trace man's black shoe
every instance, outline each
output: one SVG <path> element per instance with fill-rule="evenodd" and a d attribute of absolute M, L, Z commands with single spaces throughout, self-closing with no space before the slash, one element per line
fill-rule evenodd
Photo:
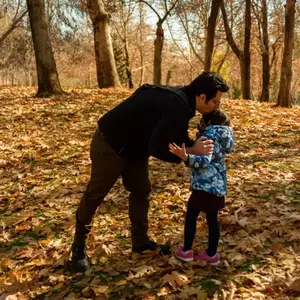
<path fill-rule="evenodd" d="M 156 243 L 150 240 L 149 240 L 148 244 L 142 245 L 143 246 L 134 247 L 132 248 L 132 252 L 142 253 L 143 252 L 148 250 L 151 251 L 155 251 L 159 248 L 160 249 L 159 253 L 161 254 L 159 255 L 167 255 L 171 253 L 170 248 L 171 250 L 171 246 L 168 244 L 163 244 L 159 245 Z"/>
<path fill-rule="evenodd" d="M 85 272 L 89 267 L 89 262 L 88 262 L 86 250 L 84 244 L 83 246 L 81 245 L 73 244 L 72 247 L 72 257 L 71 261 L 72 265 L 72 269 L 77 272 Z"/>

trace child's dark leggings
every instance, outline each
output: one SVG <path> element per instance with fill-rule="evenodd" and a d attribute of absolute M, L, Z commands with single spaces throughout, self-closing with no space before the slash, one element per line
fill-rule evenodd
<path fill-rule="evenodd" d="M 196 231 L 197 221 L 199 214 L 202 209 L 200 206 L 202 206 L 201 203 L 197 197 L 190 197 L 188 204 L 184 230 L 184 251 L 191 250 L 195 235 Z M 216 254 L 220 236 L 220 229 L 218 219 L 218 211 L 214 212 L 206 212 L 206 218 L 208 226 L 209 231 L 208 238 L 208 247 L 206 251 L 208 256 L 213 256 Z"/>

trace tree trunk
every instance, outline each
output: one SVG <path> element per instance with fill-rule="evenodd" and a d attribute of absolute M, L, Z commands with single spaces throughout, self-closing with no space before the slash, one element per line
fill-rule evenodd
<path fill-rule="evenodd" d="M 63 93 L 60 84 L 59 80 L 52 48 L 51 43 L 49 36 L 47 23 L 45 13 L 45 7 L 44 0 L 27 0 L 27 5 L 28 9 L 34 49 L 35 53 L 36 63 L 38 82 L 38 88 L 37 97 L 42 97 L 51 95 L 55 94 L 59 94 Z"/>
<path fill-rule="evenodd" d="M 278 106 L 287 107 L 292 107 L 291 83 L 292 81 L 292 67 L 293 45 L 294 38 L 295 18 L 295 6 L 296 0 L 287 0 L 285 8 L 285 20 L 284 43 L 283 57 L 282 61 L 281 72 L 279 92 L 277 103 Z"/>
<path fill-rule="evenodd" d="M 272 52 L 270 64 L 270 99 L 273 100 L 277 98 L 278 97 L 279 89 L 279 83 L 278 85 L 279 79 L 278 81 L 279 75 L 279 71 L 280 67 L 278 67 L 279 63 L 278 64 L 279 56 L 279 47 L 277 42 L 271 45 Z M 271 88 L 272 86 L 272 90 Z"/>
<path fill-rule="evenodd" d="M 207 30 L 206 41 L 205 56 L 204 71 L 210 71 L 212 62 L 212 58 L 214 46 L 214 38 L 215 34 L 216 22 L 218 15 L 220 4 L 222 0 L 213 0 L 211 6 L 211 12 L 210 16 L 208 20 L 208 25 Z"/>
<path fill-rule="evenodd" d="M 238 59 L 240 66 L 241 79 L 242 95 L 244 99 L 251 99 L 251 68 L 250 70 L 251 62 L 250 52 L 251 24 L 251 0 L 246 0 L 245 19 L 244 42 L 244 51 L 241 51 L 235 42 L 232 35 L 232 31 L 229 26 L 227 15 L 224 4 L 224 0 L 222 0 L 220 4 L 223 17 L 225 31 L 226 33 L 226 38 L 232 50 Z"/>
<path fill-rule="evenodd" d="M 247 98 L 244 98 L 244 93 L 245 89 L 246 77 L 245 71 L 246 67 L 245 61 L 243 56 L 242 54 L 239 60 L 240 70 L 241 82 L 242 98 L 245 99 Z"/>
<path fill-rule="evenodd" d="M 133 82 L 131 69 L 130 64 L 129 53 L 128 48 L 128 44 L 127 37 L 125 37 L 125 56 L 126 72 L 128 80 L 128 87 L 132 89 L 134 87 Z"/>
<path fill-rule="evenodd" d="M 154 52 L 154 77 L 153 81 L 155 85 L 161 85 L 161 72 L 162 58 L 162 54 L 164 39 L 164 32 L 162 28 L 162 24 L 159 22 L 157 23 L 156 38 L 154 44 L 155 49 Z"/>
<path fill-rule="evenodd" d="M 101 0 L 88 0 L 88 12 L 93 25 L 94 35 L 94 41 L 95 55 L 97 72 L 98 88 L 116 87 L 120 87 L 120 84 L 115 61 L 112 44 L 110 32 L 109 18 L 110 18 L 109 14 L 105 10 L 103 4 Z"/>
<path fill-rule="evenodd" d="M 265 101 L 267 102 L 269 101 L 270 87 L 270 62 L 269 45 L 268 24 L 268 15 L 267 2 L 266 0 L 262 0 L 262 90 L 260 98 L 261 101 Z"/>
<path fill-rule="evenodd" d="M 16 71 L 12 70 L 11 77 L 11 85 L 14 86 L 15 86 L 15 72 Z"/>
<path fill-rule="evenodd" d="M 166 11 L 164 16 L 162 19 L 156 10 L 146 1 L 142 0 L 139 0 L 139 2 L 142 2 L 149 6 L 154 12 L 158 17 L 157 27 L 156 34 L 156 38 L 154 42 L 154 69 L 153 80 L 154 84 L 159 85 L 161 85 L 161 70 L 162 58 L 162 54 L 164 39 L 164 32 L 162 28 L 162 25 L 170 13 L 174 8 L 179 0 L 175 0 L 172 5 L 168 10 L 167 6 L 167 2 L 165 2 L 165 7 Z"/>
<path fill-rule="evenodd" d="M 140 75 L 139 86 L 141 86 L 143 84 L 144 80 L 144 46 L 143 48 L 144 40 L 144 31 L 143 33 L 144 25 L 144 12 L 143 5 L 140 1 L 139 4 L 139 24 L 140 22 L 139 29 L 139 45 L 138 47 L 140 55 Z"/>
<path fill-rule="evenodd" d="M 166 81 L 166 85 L 170 85 L 170 84 L 172 77 L 172 70 L 168 70 L 167 75 Z"/>
<path fill-rule="evenodd" d="M 251 99 L 251 55 L 250 51 L 251 31 L 251 0 L 246 0 L 245 19 L 245 23 L 244 48 L 244 52 L 243 50 L 244 56 L 244 71 L 245 72 L 241 71 L 243 73 L 244 77 L 244 84 L 241 85 L 244 86 L 243 91 L 243 98 L 246 99 Z"/>

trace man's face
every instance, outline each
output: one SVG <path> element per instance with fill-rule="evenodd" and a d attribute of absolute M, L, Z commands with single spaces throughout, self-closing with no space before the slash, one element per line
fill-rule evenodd
<path fill-rule="evenodd" d="M 204 94 L 202 94 L 198 96 L 196 96 L 196 110 L 203 115 L 203 114 L 207 114 L 215 110 L 215 109 L 219 109 L 219 107 L 221 103 L 222 92 L 221 91 L 217 91 L 217 93 L 215 97 L 206 102 L 206 95 Z"/>

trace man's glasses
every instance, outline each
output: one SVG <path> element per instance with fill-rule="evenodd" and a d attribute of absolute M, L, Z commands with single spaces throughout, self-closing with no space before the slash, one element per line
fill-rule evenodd
<path fill-rule="evenodd" d="M 214 102 L 216 106 L 220 105 L 222 101 L 222 99 L 218 100 L 219 99 L 212 98 L 211 100 Z"/>

